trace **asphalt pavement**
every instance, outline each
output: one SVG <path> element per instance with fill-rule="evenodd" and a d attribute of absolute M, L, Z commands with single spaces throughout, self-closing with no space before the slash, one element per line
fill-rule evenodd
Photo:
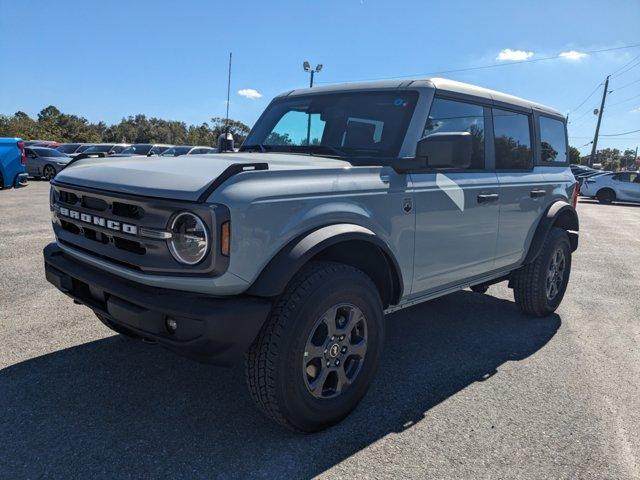
<path fill-rule="evenodd" d="M 557 314 L 539 320 L 521 316 L 505 283 L 490 287 L 486 295 L 463 291 L 388 316 L 385 352 L 374 384 L 358 409 L 342 423 L 320 434 L 302 435 L 287 432 L 261 415 L 246 392 L 243 366 L 226 369 L 197 364 L 155 346 L 124 339 L 103 326 L 87 308 L 75 305 L 44 279 L 41 250 L 52 238 L 48 205 L 48 183 L 33 181 L 25 189 L 0 191 L 0 478 L 310 478 L 401 478 L 640 479 L 640 205 L 602 205 L 583 199 L 578 207 L 581 222 L 580 247 L 574 255 L 570 285 Z"/>

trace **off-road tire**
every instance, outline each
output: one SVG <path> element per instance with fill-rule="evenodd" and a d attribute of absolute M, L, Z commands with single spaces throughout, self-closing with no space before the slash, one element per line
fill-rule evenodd
<path fill-rule="evenodd" d="M 130 339 L 141 339 L 142 337 L 132 332 L 127 330 L 112 322 L 107 318 L 100 314 L 94 312 L 98 319 L 106 326 L 110 329 L 123 336 Z"/>
<path fill-rule="evenodd" d="M 296 431 L 313 432 L 324 429 L 342 420 L 354 409 L 365 394 L 377 369 L 384 341 L 384 325 L 383 308 L 379 293 L 373 281 L 360 270 L 344 264 L 322 261 L 314 261 L 305 266 L 291 281 L 284 292 L 276 301 L 269 318 L 246 355 L 246 379 L 251 396 L 260 409 L 279 424 Z M 305 384 L 302 362 L 307 339 L 317 321 L 329 307 L 345 302 L 358 306 L 366 318 L 367 337 L 367 348 L 361 369 L 351 384 L 335 398 L 315 398 Z"/>
<path fill-rule="evenodd" d="M 522 267 L 513 273 L 512 283 L 515 301 L 522 312 L 526 314 L 538 317 L 544 317 L 555 311 L 562 301 L 569 279 L 571 267 L 571 246 L 567 232 L 561 228 L 553 227 L 547 236 L 541 251 L 534 261 Z M 546 277 L 554 255 L 558 249 L 562 248 L 566 264 L 562 284 L 554 298 L 549 300 L 546 289 Z"/>
<path fill-rule="evenodd" d="M 602 204 L 610 204 L 616 200 L 616 196 L 614 191 L 613 190 L 608 188 L 604 188 L 604 189 L 599 190 L 596 195 L 597 200 Z"/>

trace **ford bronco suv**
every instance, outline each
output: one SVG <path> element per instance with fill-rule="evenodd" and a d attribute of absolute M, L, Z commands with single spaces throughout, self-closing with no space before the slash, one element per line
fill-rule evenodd
<path fill-rule="evenodd" d="M 272 100 L 238 152 L 186 157 L 114 157 L 75 161 L 52 180 L 50 201 L 56 241 L 43 249 L 47 280 L 78 303 L 88 306 L 105 325 L 125 336 L 146 339 L 199 361 L 227 365 L 245 358 L 248 387 L 259 408 L 278 422 L 297 431 L 317 431 L 341 420 L 360 402 L 371 382 L 381 355 L 385 331 L 384 314 L 466 288 L 482 293 L 493 283 L 508 281 L 520 310 L 534 316 L 548 316 L 561 302 L 569 279 L 572 252 L 578 247 L 577 186 L 568 164 L 565 118 L 555 110 L 498 92 L 440 78 L 341 85 L 290 91 Z"/>

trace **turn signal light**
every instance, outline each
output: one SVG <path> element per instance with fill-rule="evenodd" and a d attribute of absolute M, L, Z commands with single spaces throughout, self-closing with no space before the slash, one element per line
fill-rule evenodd
<path fill-rule="evenodd" d="M 221 246 L 221 254 L 228 257 L 230 254 L 230 222 L 226 220 L 221 226 L 220 244 Z"/>

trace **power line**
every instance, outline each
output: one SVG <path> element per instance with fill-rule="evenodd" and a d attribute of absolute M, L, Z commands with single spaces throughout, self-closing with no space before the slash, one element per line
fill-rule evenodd
<path fill-rule="evenodd" d="M 602 82 L 600 82 L 594 89 L 578 106 L 568 112 L 572 113 L 576 111 L 582 107 L 587 101 L 587 100 L 593 96 L 602 84 Z"/>
<path fill-rule="evenodd" d="M 637 83 L 640 82 L 640 78 L 629 83 L 622 86 L 623 87 L 618 87 L 614 90 L 612 91 L 618 91 L 632 85 Z"/>
<path fill-rule="evenodd" d="M 612 73 L 611 72 L 611 76 L 615 78 L 616 77 L 621 75 L 627 71 L 626 69 L 625 72 L 617 73 L 624 69 L 629 65 L 640 58 L 640 54 L 632 59 L 624 65 Z M 629 71 L 631 68 L 635 68 L 636 64 L 635 66 L 630 68 Z"/>
<path fill-rule="evenodd" d="M 636 130 L 613 134 L 601 134 L 601 136 L 605 136 L 609 137 L 616 136 L 621 136 L 633 133 L 640 132 L 640 129 Z"/>
<path fill-rule="evenodd" d="M 609 107 L 615 106 L 626 102 L 634 99 L 640 97 L 640 94 L 633 96 L 620 101 L 609 105 Z"/>
<path fill-rule="evenodd" d="M 336 83 L 347 82 L 366 81 L 390 79 L 397 79 L 454 73 L 486 69 L 502 67 L 520 64 L 532 63 L 537 62 L 563 58 L 560 54 L 558 55 L 528 60 L 516 61 L 506 63 L 492 64 L 480 66 L 446 70 L 436 71 L 424 73 L 386 77 L 368 78 L 364 79 L 338 80 L 319 82 L 316 83 Z M 592 54 L 618 50 L 640 47 L 640 44 L 634 44 L 625 46 L 587 51 L 581 52 L 587 54 Z"/>

